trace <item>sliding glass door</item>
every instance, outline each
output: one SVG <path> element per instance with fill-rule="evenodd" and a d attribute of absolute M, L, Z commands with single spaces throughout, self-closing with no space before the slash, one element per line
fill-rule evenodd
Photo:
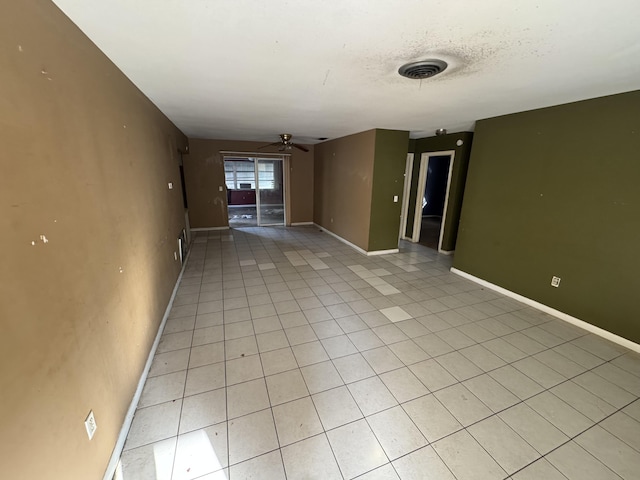
<path fill-rule="evenodd" d="M 225 179 L 227 188 L 227 201 L 229 216 L 229 226 L 233 228 L 250 226 L 281 225 L 285 224 L 283 157 L 271 158 L 263 158 L 236 156 L 224 156 Z"/>
<path fill-rule="evenodd" d="M 285 224 L 284 197 L 283 160 L 280 158 L 256 158 L 257 196 L 258 224 L 262 226 L 267 225 L 281 225 Z"/>

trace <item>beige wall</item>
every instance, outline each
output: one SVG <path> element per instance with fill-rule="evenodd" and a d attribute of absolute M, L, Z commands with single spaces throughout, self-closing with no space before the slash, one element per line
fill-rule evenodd
<path fill-rule="evenodd" d="M 257 152 L 259 147 L 264 146 L 266 142 L 256 142 L 225 140 L 190 139 L 190 154 L 183 157 L 190 224 L 191 228 L 203 228 L 228 226 L 226 192 L 223 160 L 220 151 L 248 152 Z M 290 193 L 291 223 L 313 221 L 313 146 L 307 146 L 311 151 L 308 153 L 295 149 L 291 151 L 290 170 Z M 264 149 L 265 152 L 277 153 L 277 148 Z M 223 186 L 223 191 L 219 192 L 219 186 Z"/>
<path fill-rule="evenodd" d="M 184 217 L 180 186 L 177 149 L 186 145 L 186 139 L 51 2 L 38 0 L 1 3 L 0 14 L 0 123 L 2 131 L 2 170 L 0 176 L 0 212 L 2 264 L 0 271 L 0 406 L 1 477 L 9 479 L 101 479 L 181 267 L 173 255 Z M 92 441 L 88 441 L 83 422 L 90 409 L 95 411 L 98 429 Z M 173 182 L 176 188 L 169 190 L 166 182 Z"/>
<path fill-rule="evenodd" d="M 315 145 L 314 176 L 314 222 L 321 226 L 367 251 L 369 244 L 369 240 L 376 130 L 371 130 Z"/>

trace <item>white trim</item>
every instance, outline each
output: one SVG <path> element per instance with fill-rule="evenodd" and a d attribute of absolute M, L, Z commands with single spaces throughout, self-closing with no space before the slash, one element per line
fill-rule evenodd
<path fill-rule="evenodd" d="M 315 223 L 314 224 L 315 226 L 324 232 L 325 232 L 334 237 L 340 241 L 348 245 L 360 253 L 367 255 L 367 251 L 350 242 L 342 237 L 341 237 L 333 232 Z"/>
<path fill-rule="evenodd" d="M 314 225 L 314 222 L 308 221 L 310 222 L 293 222 L 289 225 L 294 226 L 301 226 L 310 225 Z"/>
<path fill-rule="evenodd" d="M 316 227 L 332 236 L 351 247 L 360 253 L 368 256 L 385 255 L 383 254 L 399 253 L 399 249 L 380 250 L 372 251 L 367 251 L 340 236 L 333 232 L 315 223 L 313 223 Z"/>
<path fill-rule="evenodd" d="M 414 153 L 408 153 L 406 163 L 405 170 L 403 191 L 401 211 L 401 217 L 399 238 L 403 239 L 406 238 L 406 232 L 409 201 L 410 191 L 414 161 Z"/>
<path fill-rule="evenodd" d="M 443 208 L 443 213 L 441 223 L 439 239 L 438 246 L 438 251 L 441 253 L 446 253 L 446 251 L 442 249 L 443 236 L 445 227 L 445 223 L 447 216 L 448 205 L 449 201 L 450 189 L 452 179 L 452 175 L 455 158 L 455 151 L 451 151 L 451 155 L 449 169 L 447 179 L 447 183 L 445 195 L 445 202 Z M 453 253 L 451 252 L 446 254 Z"/>
<path fill-rule="evenodd" d="M 284 220 L 284 226 L 291 226 L 291 211 L 290 207 L 291 203 L 291 190 L 290 186 L 291 178 L 291 156 L 284 156 L 282 162 L 283 186 L 283 198 Z"/>
<path fill-rule="evenodd" d="M 197 228 L 193 228 L 189 229 L 193 232 L 210 231 L 212 231 L 229 230 L 230 226 L 222 226 L 220 227 L 207 227 Z"/>
<path fill-rule="evenodd" d="M 421 197 L 423 197 L 426 186 L 427 167 L 428 161 L 428 153 L 426 158 L 424 152 L 421 156 L 415 203 L 413 230 L 411 240 L 414 243 L 419 242 L 422 219 L 422 204 Z"/>
<path fill-rule="evenodd" d="M 260 206 L 261 202 L 260 198 L 259 177 L 259 170 L 258 166 L 259 160 L 258 158 L 253 158 L 254 170 L 254 184 L 255 186 L 254 191 L 255 195 L 256 217 L 256 226 L 265 226 L 261 224 L 261 210 Z M 230 216 L 228 201 L 227 202 L 228 216 Z M 225 156 L 223 158 L 223 164 L 227 161 Z M 275 171 L 274 173 L 274 181 L 275 179 Z"/>
<path fill-rule="evenodd" d="M 256 200 L 257 226 L 286 226 L 287 214 L 287 198 L 286 183 L 288 179 L 287 173 L 285 168 L 289 164 L 285 165 L 285 155 L 280 155 L 280 158 L 267 158 L 260 156 L 255 156 L 254 161 L 255 188 Z M 259 166 L 261 160 L 269 160 L 274 162 L 274 179 L 275 177 L 275 162 L 278 160 L 282 175 L 282 190 L 283 212 L 283 219 L 282 223 L 272 223 L 270 224 L 262 223 L 261 199 L 260 194 L 262 190 L 259 184 Z"/>
<path fill-rule="evenodd" d="M 442 244 L 445 224 L 447 213 L 452 175 L 455 158 L 455 150 L 442 151 L 424 152 L 421 154 L 420 173 L 418 179 L 414 217 L 413 233 L 411 239 L 412 243 L 419 243 L 422 221 L 422 217 L 421 198 L 424 194 L 426 186 L 428 173 L 428 163 L 431 157 L 440 156 L 450 156 L 450 161 L 449 170 L 447 176 L 447 184 L 445 194 L 445 199 L 437 249 L 439 253 L 448 254 L 454 251 L 446 251 L 442 249 Z"/>
<path fill-rule="evenodd" d="M 175 284 L 174 288 L 150 351 L 143 371 L 140 378 L 135 392 L 126 415 L 104 475 L 102 480 L 112 480 L 115 474 L 123 449 L 128 434 L 145 384 L 158 346 L 182 278 L 186 265 L 191 253 L 190 248 Z"/>
<path fill-rule="evenodd" d="M 367 251 L 366 254 L 368 256 L 373 256 L 389 254 L 399 253 L 399 249 L 397 247 L 396 249 L 380 250 L 371 251 Z"/>
<path fill-rule="evenodd" d="M 445 250 L 439 249 L 439 253 L 446 255 L 453 255 L 455 251 L 454 250 L 448 251 L 450 250 Z"/>
<path fill-rule="evenodd" d="M 254 189 L 256 201 L 256 226 L 287 226 L 288 207 L 288 188 L 289 176 L 288 174 L 290 154 L 264 154 L 249 152 L 237 152 L 219 151 L 222 156 L 223 164 L 227 161 L 233 161 L 227 159 L 231 153 L 231 158 L 242 157 L 252 161 L 254 165 Z M 261 200 L 260 195 L 261 190 L 259 182 L 259 165 L 261 160 L 279 161 L 282 174 L 283 223 L 262 224 Z M 225 197 L 225 204 L 227 208 L 227 220 L 229 220 L 229 209 L 228 198 Z M 275 165 L 274 167 L 274 175 L 275 173 Z"/>
<path fill-rule="evenodd" d="M 227 155 L 241 157 L 249 157 L 253 158 L 257 156 L 262 156 L 266 157 L 273 156 L 280 156 L 278 157 L 287 156 L 291 156 L 291 153 L 276 153 L 254 152 L 250 152 L 228 151 L 222 150 L 218 152 L 222 155 Z"/>
<path fill-rule="evenodd" d="M 618 344 L 626 348 L 634 351 L 640 353 L 640 345 L 627 339 L 565 313 L 494 284 L 453 267 L 449 270 L 455 274 L 472 281 L 525 304 L 556 317 L 571 324 Z"/>

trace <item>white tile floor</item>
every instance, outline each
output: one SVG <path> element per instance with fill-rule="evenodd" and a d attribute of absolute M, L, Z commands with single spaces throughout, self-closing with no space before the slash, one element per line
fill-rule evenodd
<path fill-rule="evenodd" d="M 640 479 L 640 356 L 449 273 L 450 259 L 418 245 L 403 244 L 402 254 L 365 257 L 314 227 L 256 228 L 200 234 L 194 239 L 189 260 L 116 472 L 116 480 L 143 479 L 459 479 Z"/>

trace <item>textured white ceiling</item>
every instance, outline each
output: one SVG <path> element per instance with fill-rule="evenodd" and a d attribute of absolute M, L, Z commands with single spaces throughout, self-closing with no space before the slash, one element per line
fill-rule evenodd
<path fill-rule="evenodd" d="M 640 0 L 449 0 L 53 0 L 175 124 L 191 137 L 276 141 L 280 132 L 294 133 L 294 140 L 311 142 L 318 137 L 337 137 L 374 128 L 409 130 L 414 138 L 433 135 L 436 128 L 446 128 L 451 132 L 471 129 L 477 119 L 638 89 L 640 85 Z M 423 81 L 401 78 L 396 71 L 405 62 L 439 57 L 449 63 L 449 68 L 439 76 Z"/>

